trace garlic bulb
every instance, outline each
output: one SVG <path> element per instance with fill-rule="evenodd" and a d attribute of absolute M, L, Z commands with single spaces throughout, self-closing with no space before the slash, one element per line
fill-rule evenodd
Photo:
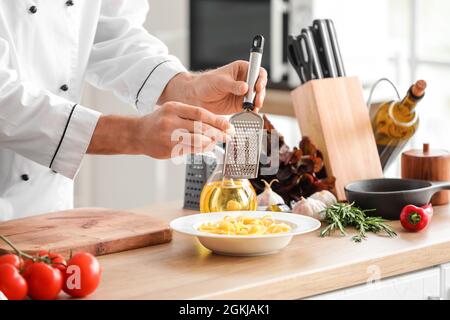
<path fill-rule="evenodd" d="M 316 193 L 309 198 L 313 198 L 312 199 L 321 201 L 325 204 L 327 208 L 332 206 L 336 204 L 338 202 L 336 197 L 330 192 L 325 190 L 317 193 Z"/>
<path fill-rule="evenodd" d="M 279 182 L 279 180 L 274 180 L 269 184 L 266 180 L 262 180 L 264 182 L 265 186 L 265 190 L 257 197 L 258 207 L 268 208 L 269 207 L 275 205 L 283 205 L 286 203 L 285 202 L 281 196 L 274 192 L 271 188 L 273 183 L 275 182 Z"/>
<path fill-rule="evenodd" d="M 323 221 L 326 219 L 326 215 L 325 211 L 327 207 L 322 201 L 309 198 L 308 199 L 302 198 L 299 202 L 294 205 L 293 209 L 293 213 L 312 217 L 321 221 Z"/>
<path fill-rule="evenodd" d="M 272 212 L 284 212 L 288 213 L 291 212 L 291 208 L 288 206 L 284 204 L 279 204 L 281 205 L 271 205 L 264 209 L 264 210 Z"/>

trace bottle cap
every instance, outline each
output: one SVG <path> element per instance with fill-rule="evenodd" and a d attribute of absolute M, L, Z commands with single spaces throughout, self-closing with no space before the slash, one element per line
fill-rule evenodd
<path fill-rule="evenodd" d="M 422 99 L 424 97 L 426 88 L 427 88 L 427 84 L 426 81 L 422 80 L 418 80 L 410 89 L 410 95 L 414 98 L 412 99 L 418 100 Z"/>

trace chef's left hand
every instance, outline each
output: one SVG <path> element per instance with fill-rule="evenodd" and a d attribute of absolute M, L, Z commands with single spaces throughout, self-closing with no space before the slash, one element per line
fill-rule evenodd
<path fill-rule="evenodd" d="M 247 61 L 236 61 L 217 69 L 201 73 L 187 74 L 180 74 L 175 77 L 169 83 L 165 91 L 166 96 L 172 92 L 177 96 L 175 100 L 202 107 L 216 114 L 227 115 L 242 111 L 243 99 L 248 90 L 248 86 L 246 82 L 247 72 L 249 64 Z M 255 102 L 255 111 L 257 111 L 262 107 L 266 92 L 267 78 L 267 71 L 262 67 L 255 88 L 256 93 Z M 180 91 L 184 93 L 184 97 L 179 97 Z M 170 95 L 166 98 L 171 100 Z M 181 87 L 185 89 L 180 90 Z"/>
<path fill-rule="evenodd" d="M 248 90 L 248 86 L 246 82 L 247 72 L 249 64 L 247 61 L 236 61 L 220 68 L 197 75 L 193 83 L 193 89 L 199 102 L 199 106 L 201 106 L 216 114 L 233 114 L 242 110 L 243 99 Z M 257 110 L 262 107 L 265 96 L 265 89 L 267 82 L 267 71 L 261 67 L 258 80 L 255 86 L 256 93 L 255 106 Z"/>

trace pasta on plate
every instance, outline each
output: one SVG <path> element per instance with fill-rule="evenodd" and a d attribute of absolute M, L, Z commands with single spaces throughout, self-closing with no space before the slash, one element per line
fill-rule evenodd
<path fill-rule="evenodd" d="M 281 222 L 276 222 L 272 216 L 269 214 L 260 218 L 256 218 L 241 216 L 237 217 L 227 216 L 223 218 L 223 220 L 216 222 L 208 222 L 200 225 L 198 229 L 199 231 L 213 234 L 224 235 L 252 236 L 257 235 L 266 235 L 284 233 L 289 233 L 292 229 L 288 224 Z"/>

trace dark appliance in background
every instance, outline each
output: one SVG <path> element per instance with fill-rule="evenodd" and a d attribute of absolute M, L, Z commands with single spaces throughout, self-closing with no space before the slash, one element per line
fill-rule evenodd
<path fill-rule="evenodd" d="M 287 52 L 287 39 L 289 34 L 296 34 L 312 20 L 312 14 L 311 1 L 297 0 L 190 0 L 190 69 L 196 71 L 220 67 L 235 60 L 246 59 L 248 55 L 247 49 L 248 41 L 255 34 L 263 34 L 266 40 L 266 47 L 262 65 L 269 73 L 269 87 L 279 89 L 290 89 L 296 87 L 299 83 L 295 71 L 288 65 Z"/>

